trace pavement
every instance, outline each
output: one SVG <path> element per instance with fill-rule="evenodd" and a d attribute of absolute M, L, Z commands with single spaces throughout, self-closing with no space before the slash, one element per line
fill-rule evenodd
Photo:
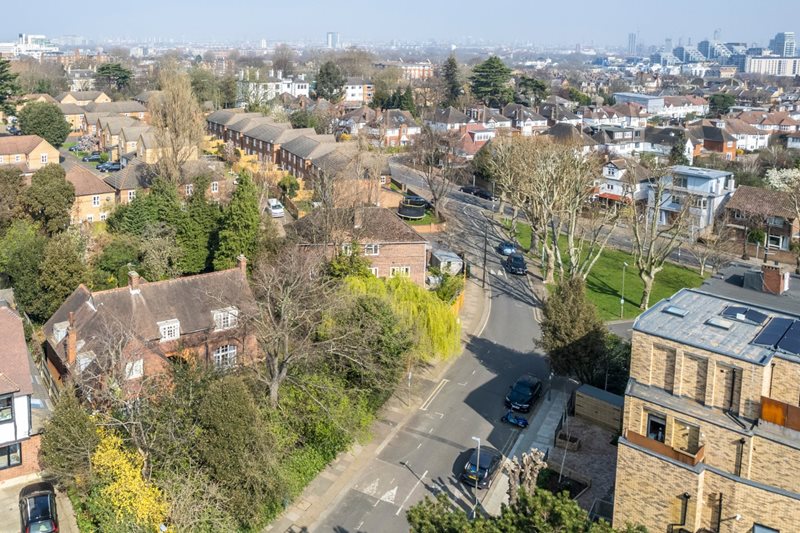
<path fill-rule="evenodd" d="M 29 484 L 41 481 L 42 477 L 38 474 L 32 474 L 0 482 L 0 531 L 5 532 L 20 531 L 19 493 L 22 488 Z M 77 522 L 68 498 L 64 492 L 57 492 L 56 502 L 59 519 L 59 533 L 79 533 Z"/>
<path fill-rule="evenodd" d="M 465 252 L 473 276 L 466 285 L 465 303 L 461 316 L 464 345 L 464 353 L 450 361 L 415 372 L 406 386 L 402 386 L 382 410 L 372 429 L 372 440 L 341 455 L 307 487 L 305 491 L 266 531 L 408 532 L 405 510 L 428 496 L 444 492 L 461 508 L 470 511 L 477 500 L 485 500 L 489 490 L 476 491 L 458 480 L 476 439 L 508 455 L 521 435 L 518 428 L 499 422 L 505 411 L 503 398 L 518 375 L 530 372 L 546 382 L 549 371 L 547 360 L 536 348 L 534 341 L 540 334 L 537 318 L 539 304 L 526 277 L 505 275 L 494 248 L 503 236 L 501 228 L 486 217 L 482 207 L 447 197 L 444 208 L 448 210 L 448 233 L 441 238 L 452 250 Z M 537 420 L 554 416 L 533 411 L 530 416 Z"/>

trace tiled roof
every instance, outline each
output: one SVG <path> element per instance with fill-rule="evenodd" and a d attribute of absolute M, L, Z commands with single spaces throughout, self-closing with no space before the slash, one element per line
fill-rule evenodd
<path fill-rule="evenodd" d="M 64 100 L 68 96 L 72 96 L 75 100 L 80 101 L 93 101 L 105 93 L 101 91 L 71 91 L 59 94 L 55 99 L 60 102 Z"/>
<path fill-rule="evenodd" d="M 72 103 L 61 103 L 57 104 L 61 111 L 65 115 L 82 115 L 86 113 L 86 110 L 82 107 Z"/>
<path fill-rule="evenodd" d="M 745 213 L 765 216 L 779 216 L 790 220 L 796 218 L 796 214 L 790 197 L 785 193 L 776 190 L 742 185 L 738 187 L 731 198 L 726 205 L 726 208 L 739 211 Z"/>
<path fill-rule="evenodd" d="M 0 394 L 16 392 L 23 395 L 32 393 L 32 378 L 27 346 L 25 340 L 22 320 L 15 311 L 4 305 L 0 305 L 0 339 L 3 339 L 3 355 L 0 359 L 0 375 L 4 378 L 0 383 Z"/>
<path fill-rule="evenodd" d="M 432 122 L 436 123 L 453 124 L 465 124 L 472 121 L 469 117 L 454 107 L 451 106 L 446 108 L 436 108 Z"/>
<path fill-rule="evenodd" d="M 123 113 L 142 113 L 147 111 L 147 108 L 140 103 L 132 100 L 127 101 L 107 102 L 95 103 L 97 102 L 91 102 L 84 107 L 89 112 L 100 112 Z"/>
<path fill-rule="evenodd" d="M 0 155 L 24 154 L 28 154 L 45 140 L 36 135 L 23 135 L 21 136 L 8 136 L 0 137 Z"/>
<path fill-rule="evenodd" d="M 141 160 L 137 158 L 131 161 L 123 168 L 117 172 L 109 173 L 103 180 L 117 191 L 136 189 L 149 188 L 157 173 L 154 167 L 145 163 Z"/>
<path fill-rule="evenodd" d="M 304 160 L 312 159 L 335 149 L 337 144 L 333 135 L 304 135 L 293 139 L 283 144 L 281 149 Z"/>
<path fill-rule="evenodd" d="M 74 164 L 66 173 L 65 179 L 74 185 L 76 196 L 84 196 L 107 193 L 113 193 L 114 189 L 110 186 L 99 176 L 95 174 L 85 167 L 79 164 Z"/>
<path fill-rule="evenodd" d="M 317 210 L 286 227 L 302 244 L 312 244 L 319 245 L 330 244 L 331 238 L 339 243 L 355 239 L 360 242 L 381 243 L 423 243 L 427 241 L 398 217 L 396 211 L 379 207 L 334 208 L 326 212 Z"/>

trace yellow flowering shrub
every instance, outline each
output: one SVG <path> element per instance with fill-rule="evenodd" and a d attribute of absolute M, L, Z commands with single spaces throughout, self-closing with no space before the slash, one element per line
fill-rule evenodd
<path fill-rule="evenodd" d="M 91 459 L 94 473 L 103 485 L 101 492 L 113 508 L 118 520 L 131 516 L 139 525 L 151 526 L 157 531 L 160 524 L 165 522 L 168 506 L 160 489 L 144 480 L 142 476 L 143 459 L 136 453 L 125 448 L 122 439 L 113 432 L 98 430 L 100 441 Z"/>

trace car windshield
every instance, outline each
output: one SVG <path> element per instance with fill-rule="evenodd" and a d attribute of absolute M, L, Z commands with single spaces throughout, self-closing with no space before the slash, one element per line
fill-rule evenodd
<path fill-rule="evenodd" d="M 513 265 L 516 266 L 524 266 L 524 260 L 522 256 L 512 255 L 514 256 L 510 256 L 510 260 Z"/>
<path fill-rule="evenodd" d="M 526 381 L 518 381 L 514 387 L 514 391 L 523 394 L 530 394 L 534 385 L 530 382 Z"/>
<path fill-rule="evenodd" d="M 55 531 L 55 525 L 53 521 L 49 519 L 29 524 L 28 532 L 33 533 L 50 533 Z"/>

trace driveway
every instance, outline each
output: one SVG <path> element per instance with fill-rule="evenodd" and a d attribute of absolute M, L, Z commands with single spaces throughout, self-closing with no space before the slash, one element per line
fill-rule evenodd
<path fill-rule="evenodd" d="M 21 526 L 18 499 L 20 490 L 27 485 L 42 480 L 36 473 L 0 483 L 0 531 L 9 532 L 20 531 Z M 77 524 L 71 504 L 65 493 L 57 492 L 57 506 L 59 517 L 59 533 L 80 533 Z"/>

